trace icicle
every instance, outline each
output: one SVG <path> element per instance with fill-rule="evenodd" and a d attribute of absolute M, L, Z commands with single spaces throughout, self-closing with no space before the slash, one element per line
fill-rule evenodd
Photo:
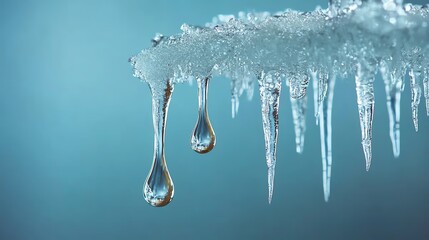
<path fill-rule="evenodd" d="M 385 62 L 383 62 L 380 69 L 385 85 L 386 96 L 386 100 L 389 117 L 389 131 L 392 144 L 394 157 L 399 157 L 400 153 L 400 104 L 401 96 L 403 85 L 403 81 L 405 69 L 403 66 L 398 66 L 391 71 Z"/>
<path fill-rule="evenodd" d="M 208 112 L 207 107 L 207 102 L 208 86 L 211 76 L 204 78 L 197 78 L 198 88 L 198 96 L 199 110 L 197 122 L 194 129 L 191 139 L 191 145 L 192 149 L 198 153 L 202 154 L 210 152 L 214 147 L 216 143 L 216 137 L 212 126 L 210 121 Z"/>
<path fill-rule="evenodd" d="M 239 105 L 239 90 L 237 85 L 237 81 L 239 80 L 233 79 L 231 81 L 231 102 L 232 118 L 235 118 L 236 114 L 237 116 Z"/>
<path fill-rule="evenodd" d="M 332 124 L 331 120 L 332 116 L 332 107 L 334 91 L 336 77 L 332 75 L 328 82 L 327 99 L 324 101 L 322 103 L 321 109 L 319 117 L 320 125 L 321 153 L 322 157 L 323 177 L 323 182 L 324 198 L 327 203 L 330 195 L 330 181 L 331 177 L 332 155 Z"/>
<path fill-rule="evenodd" d="M 152 109 L 154 129 L 154 157 L 152 166 L 149 174 L 144 184 L 143 190 L 143 194 L 146 201 L 153 206 L 160 207 L 167 205 L 173 198 L 174 194 L 174 186 L 168 170 L 164 155 L 164 147 L 165 127 L 167 119 L 168 109 L 171 96 L 173 90 L 173 86 L 167 80 L 167 84 L 164 90 L 159 91 L 159 88 L 151 86 L 152 98 Z"/>
<path fill-rule="evenodd" d="M 318 83 L 317 72 L 315 71 L 309 70 L 310 74 L 312 77 L 313 87 L 313 91 L 314 109 L 314 113 L 316 121 L 316 125 L 320 124 L 319 123 L 319 119 L 318 114 L 319 116 L 319 112 L 318 95 L 319 97 L 318 90 Z"/>
<path fill-rule="evenodd" d="M 309 80 L 309 78 L 307 74 L 291 74 L 289 77 L 289 83 L 290 97 L 295 98 L 293 99 L 298 99 L 302 98 L 306 95 L 306 91 L 308 86 Z"/>
<path fill-rule="evenodd" d="M 415 129 L 416 133 L 418 130 L 418 107 L 420 102 L 421 92 L 420 81 L 421 83 L 421 71 L 417 70 L 410 69 L 409 73 L 410 81 L 411 96 L 412 100 L 411 104 L 412 110 L 412 116 Z"/>
<path fill-rule="evenodd" d="M 324 100 L 327 92 L 328 84 L 328 78 L 329 76 L 327 71 L 323 69 L 321 69 L 318 71 L 317 78 L 317 110 L 315 113 L 316 118 L 318 118 L 320 112 L 321 106 L 321 104 Z"/>
<path fill-rule="evenodd" d="M 307 96 L 302 97 L 304 98 L 299 99 L 295 99 L 291 97 L 290 98 L 292 108 L 292 112 L 294 125 L 295 132 L 296 152 L 298 153 L 302 153 L 304 148 L 304 138 L 306 129 L 305 116 L 307 108 Z"/>
<path fill-rule="evenodd" d="M 426 68 L 424 71 L 424 78 L 423 82 L 424 90 L 424 94 L 426 106 L 426 112 L 428 117 L 429 115 L 429 68 Z"/>
<path fill-rule="evenodd" d="M 278 115 L 279 101 L 281 90 L 281 83 L 279 75 L 275 73 L 266 73 L 262 71 L 258 77 L 259 88 L 261 100 L 262 116 L 264 136 L 265 141 L 266 159 L 267 164 L 268 168 L 268 187 L 269 193 L 268 200 L 270 204 L 271 202 L 273 193 L 274 181 L 276 158 L 276 151 L 278 132 Z"/>
<path fill-rule="evenodd" d="M 372 125 L 374 110 L 374 91 L 373 87 L 375 68 L 375 63 L 365 63 L 372 66 L 363 66 L 359 63 L 357 66 L 356 81 L 356 85 L 357 99 L 359 114 L 361 130 L 362 138 L 362 145 L 365 157 L 366 163 L 366 170 L 368 171 L 371 165 L 372 151 L 371 147 L 372 135 Z"/>
<path fill-rule="evenodd" d="M 254 91 L 254 80 L 249 78 L 246 78 L 247 85 L 246 88 L 247 98 L 249 101 L 253 99 Z"/>

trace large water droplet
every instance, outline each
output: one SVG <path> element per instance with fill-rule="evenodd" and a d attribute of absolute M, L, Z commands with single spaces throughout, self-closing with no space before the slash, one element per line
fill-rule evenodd
<path fill-rule="evenodd" d="M 198 153 L 202 154 L 210 152 L 214 147 L 216 143 L 216 139 L 214 131 L 210 122 L 207 107 L 207 103 L 208 85 L 210 77 L 205 78 L 197 78 L 198 87 L 199 95 L 198 93 L 199 110 L 197 122 L 192 135 L 191 140 L 191 145 L 192 149 Z"/>
<path fill-rule="evenodd" d="M 170 99 L 174 87 L 168 83 L 164 91 L 159 91 L 151 86 L 152 96 L 152 106 L 154 130 L 154 160 L 149 174 L 144 184 L 143 190 L 143 194 L 146 201 L 153 206 L 160 207 L 167 205 L 173 198 L 174 194 L 174 187 L 173 182 L 170 176 L 164 156 L 164 145 L 165 127 Z"/>

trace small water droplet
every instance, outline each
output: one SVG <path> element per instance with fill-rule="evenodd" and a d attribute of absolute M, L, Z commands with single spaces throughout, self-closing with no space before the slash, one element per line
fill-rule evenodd
<path fill-rule="evenodd" d="M 193 132 L 191 139 L 191 145 L 192 149 L 198 153 L 202 154 L 210 152 L 214 147 L 216 143 L 216 139 L 215 134 L 210 121 L 207 108 L 207 103 L 208 85 L 210 77 L 205 78 L 197 78 L 198 88 L 199 93 L 198 96 L 199 108 L 198 119 Z"/>

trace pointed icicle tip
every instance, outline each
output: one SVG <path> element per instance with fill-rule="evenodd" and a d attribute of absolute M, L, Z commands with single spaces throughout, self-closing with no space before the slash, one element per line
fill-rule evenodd
<path fill-rule="evenodd" d="M 399 134 L 399 130 L 396 130 L 394 134 L 398 136 L 394 138 L 398 139 L 394 142 L 393 143 L 393 154 L 395 158 L 399 158 L 400 154 L 400 145 Z"/>
<path fill-rule="evenodd" d="M 367 140 L 364 140 L 362 143 L 364 153 L 365 157 L 366 165 L 366 171 L 370 171 L 369 170 L 371 166 L 372 154 L 371 142 Z"/>
<path fill-rule="evenodd" d="M 273 195 L 274 184 L 275 168 L 274 166 L 270 166 L 272 167 L 268 167 L 268 192 L 269 190 L 268 199 L 268 203 L 271 204 Z"/>
<path fill-rule="evenodd" d="M 329 192 L 324 192 L 324 200 L 327 204 L 328 203 L 330 195 Z"/>

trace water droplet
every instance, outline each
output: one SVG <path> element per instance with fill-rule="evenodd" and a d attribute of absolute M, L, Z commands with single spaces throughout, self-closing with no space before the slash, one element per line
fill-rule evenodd
<path fill-rule="evenodd" d="M 164 91 L 159 91 L 153 87 L 151 87 L 152 95 L 152 106 L 154 130 L 154 160 L 149 174 L 144 184 L 143 193 L 145 199 L 151 206 L 160 207 L 167 205 L 173 198 L 174 194 L 174 186 L 168 170 L 164 155 L 164 144 L 165 128 L 170 98 L 173 91 L 173 86 L 168 83 Z"/>
<path fill-rule="evenodd" d="M 207 103 L 208 85 L 210 77 L 205 78 L 197 78 L 198 88 L 198 96 L 199 110 L 197 122 L 192 135 L 191 140 L 191 145 L 192 149 L 198 153 L 202 154 L 210 152 L 214 147 L 216 143 L 216 139 L 215 134 L 210 121 L 207 108 Z"/>

